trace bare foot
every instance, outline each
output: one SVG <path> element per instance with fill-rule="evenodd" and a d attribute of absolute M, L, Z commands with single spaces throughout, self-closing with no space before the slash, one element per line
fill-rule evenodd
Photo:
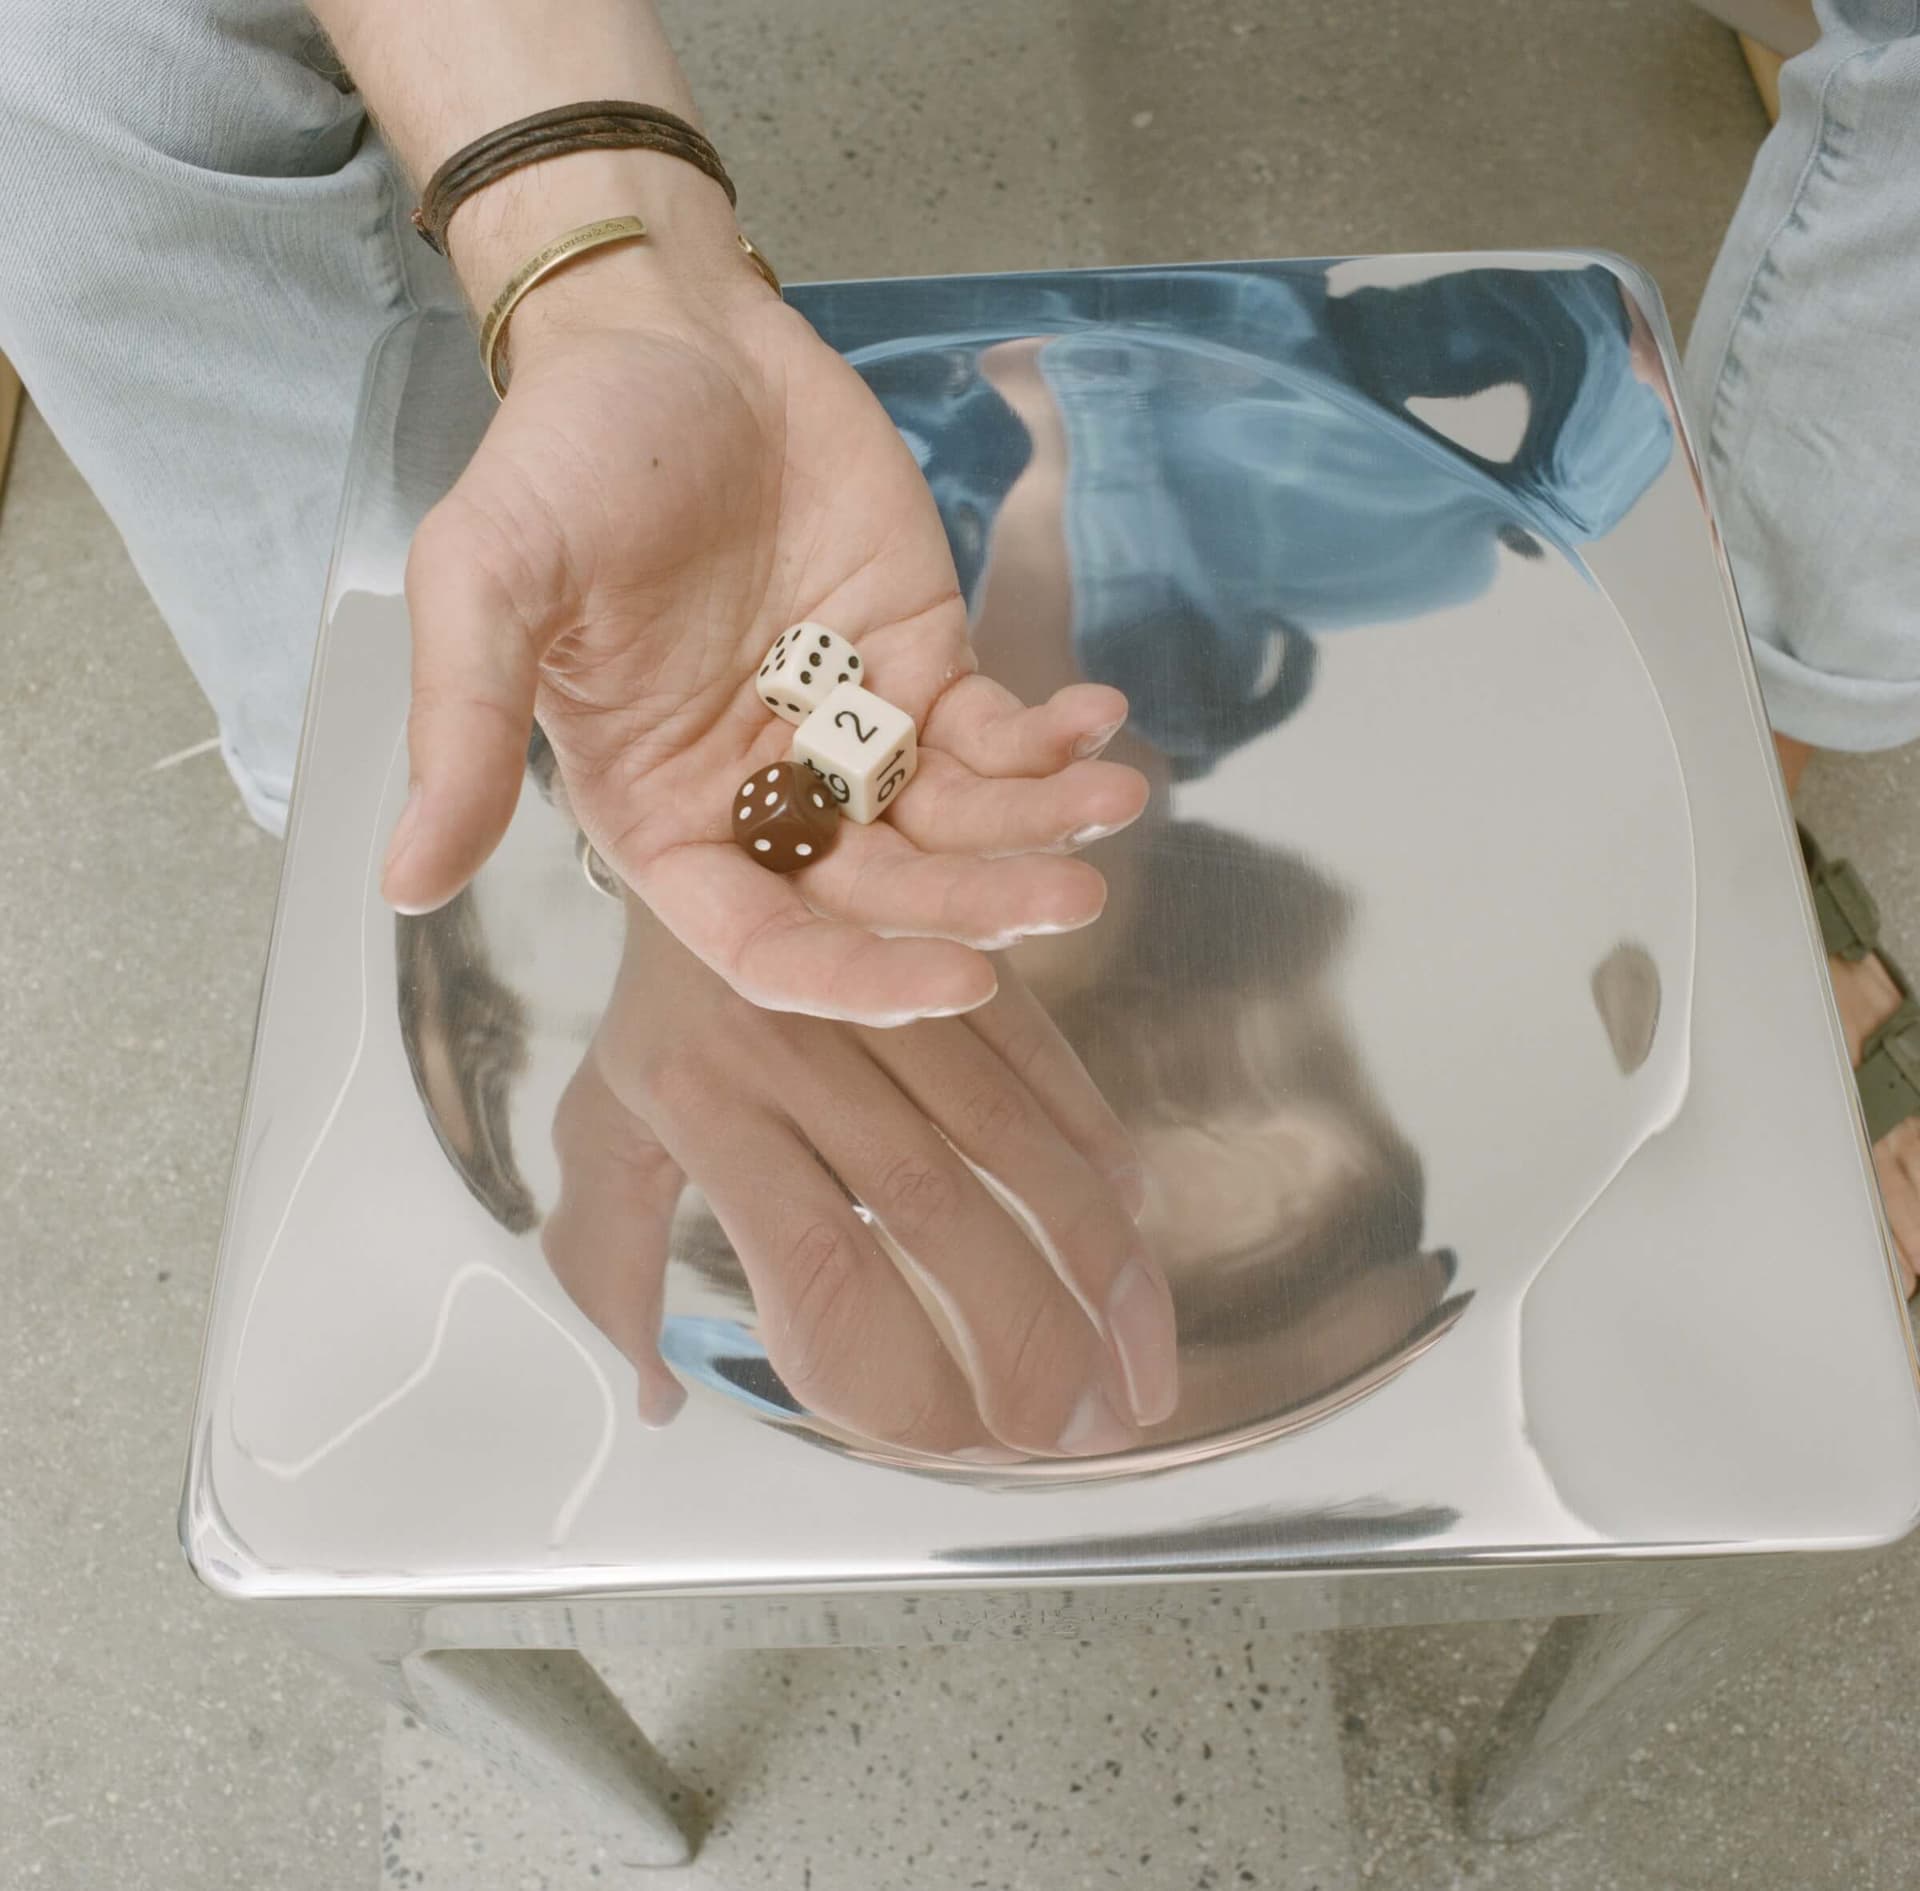
<path fill-rule="evenodd" d="M 1773 738 L 1781 770 L 1789 797 L 1797 794 L 1802 776 L 1808 763 L 1816 752 L 1811 746 L 1776 732 Z"/>
<path fill-rule="evenodd" d="M 1920 1119 L 1908 1118 L 1883 1135 L 1873 1147 L 1875 1169 L 1909 1296 L 1920 1286 Z M 1879 957 L 1870 955 L 1856 962 L 1829 955 L 1828 965 L 1851 1062 L 1858 1066 L 1866 1039 L 1899 1006 L 1901 994 Z"/>
<path fill-rule="evenodd" d="M 1909 1298 L 1920 1288 L 1920 1119 L 1907 1118 L 1878 1140 L 1873 1149 L 1875 1170 Z M 1829 970 L 1851 1062 L 1858 1067 L 1866 1039 L 1893 1013 L 1900 1001 L 1900 991 L 1877 955 L 1856 962 L 1829 955 Z M 1803 771 L 1815 752 L 1810 746 L 1776 733 L 1774 739 L 1788 793 L 1797 791 Z"/>

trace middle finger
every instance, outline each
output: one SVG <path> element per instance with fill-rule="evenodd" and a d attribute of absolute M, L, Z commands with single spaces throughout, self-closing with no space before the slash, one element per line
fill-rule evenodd
<path fill-rule="evenodd" d="M 922 750 L 918 774 L 897 798 L 890 817 L 898 830 L 926 852 L 977 854 L 992 857 L 1046 851 L 1069 852 L 1130 824 L 1145 808 L 1149 791 L 1147 779 L 1129 766 L 1098 760 L 1078 761 L 1050 777 L 984 778 L 941 750 Z"/>

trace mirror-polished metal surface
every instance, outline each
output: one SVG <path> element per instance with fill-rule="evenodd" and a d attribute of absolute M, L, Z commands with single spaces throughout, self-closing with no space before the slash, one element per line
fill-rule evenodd
<path fill-rule="evenodd" d="M 377 865 L 404 788 L 406 539 L 469 453 L 490 405 L 464 328 L 432 315 L 398 329 L 376 362 L 333 575 L 196 1425 L 183 1528 L 201 1574 L 238 1594 L 442 1596 L 1022 1580 L 1850 1547 L 1902 1534 L 1920 1489 L 1913 1365 L 1751 672 L 1673 392 L 1671 343 L 1651 287 L 1613 260 L 1562 253 L 1247 265 L 814 286 L 792 297 L 868 379 L 913 447 L 941 505 L 984 667 L 1032 701 L 1082 675 L 1123 688 L 1134 716 L 1112 752 L 1150 777 L 1148 814 L 1090 849 L 1112 892 L 1094 928 L 1009 949 L 999 1014 L 881 1035 L 755 1012 L 662 935 L 583 843 L 540 743 L 509 839 L 469 893 L 438 915 L 396 922 L 377 898 Z M 1145 1244 L 1172 1294 L 1178 1346 L 1139 1368 L 1178 1383 L 1171 1416 L 1115 1443 L 1009 1444 L 1023 1391 L 1088 1372 L 1085 1322 L 1007 1347 L 987 1327 L 1035 1283 L 1058 1293 L 1046 1206 L 1096 1090 L 1141 1155 Z M 1042 1097 L 1026 1153 L 979 1181 L 1006 1239 L 887 1182 L 906 1127 L 952 1140 L 993 1083 L 915 1091 L 906 1070 L 1000 1069 L 998 1044 L 1033 1044 L 1042 1007 L 1085 1070 Z M 799 1199 L 823 1165 L 855 1204 L 903 1290 L 816 1313 Z M 771 1069 L 794 1071 L 781 1161 L 742 1129 Z M 904 1431 L 889 1360 L 942 1360 Z"/>

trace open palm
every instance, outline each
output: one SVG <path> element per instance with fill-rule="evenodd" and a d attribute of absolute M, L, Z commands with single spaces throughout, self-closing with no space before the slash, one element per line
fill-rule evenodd
<path fill-rule="evenodd" d="M 418 531 L 407 576 L 415 655 L 409 738 L 415 789 L 388 864 L 386 892 L 416 910 L 449 898 L 491 852 L 513 811 L 530 720 L 537 709 L 587 836 L 673 933 L 756 1003 L 873 1024 L 974 1008 L 996 989 L 983 949 L 1090 922 L 1104 903 L 1104 883 L 1071 849 L 1134 818 L 1146 796 L 1137 773 L 1091 757 L 1126 714 L 1123 697 L 1081 684 L 1032 709 L 974 671 L 963 604 L 934 501 L 904 443 L 861 380 L 784 304 L 756 296 L 723 329 L 585 323 L 516 357 L 511 390 L 466 474 Z M 798 620 L 817 619 L 858 643 L 871 687 L 916 719 L 921 769 L 886 822 L 844 825 L 833 852 L 791 879 L 760 868 L 729 839 L 730 799 L 747 773 L 786 754 L 792 730 L 769 716 L 750 685 L 770 643 Z"/>

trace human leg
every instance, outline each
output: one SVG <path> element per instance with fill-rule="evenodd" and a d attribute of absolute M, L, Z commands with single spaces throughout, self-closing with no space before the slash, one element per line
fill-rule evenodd
<path fill-rule="evenodd" d="M 1920 511 L 1920 440 L 1911 421 L 1920 404 L 1920 277 L 1920 0 L 1818 0 L 1822 39 L 1782 71 L 1780 121 L 1764 145 L 1711 277 L 1687 352 L 1685 393 L 1716 501 L 1790 793 L 1816 749 L 1874 750 L 1920 738 Z M 1874 1161 L 1909 1288 L 1920 1275 L 1920 1120 L 1908 1119 L 1878 1137 Z M 1829 959 L 1837 1001 L 1854 1058 L 1903 997 L 1881 959 Z"/>
<path fill-rule="evenodd" d="M 364 366 L 379 335 L 419 300 L 454 297 L 442 264 L 405 232 L 395 171 L 308 12 L 294 0 L 113 0 L 81 10 L 57 0 L 12 0 L 0 77 L 0 235 L 0 340 L 58 438 L 106 507 L 217 716 L 224 755 L 256 820 L 283 825 L 329 550 Z"/>
<path fill-rule="evenodd" d="M 1891 747 L 1920 737 L 1920 509 L 1920 439 L 1911 422 L 1920 401 L 1920 95 L 1920 0 L 1819 0 L 1822 39 L 1782 71 L 1782 119 L 1763 147 L 1708 284 L 1688 350 L 1685 385 L 1774 726 L 1800 743 L 1855 751 Z"/>

